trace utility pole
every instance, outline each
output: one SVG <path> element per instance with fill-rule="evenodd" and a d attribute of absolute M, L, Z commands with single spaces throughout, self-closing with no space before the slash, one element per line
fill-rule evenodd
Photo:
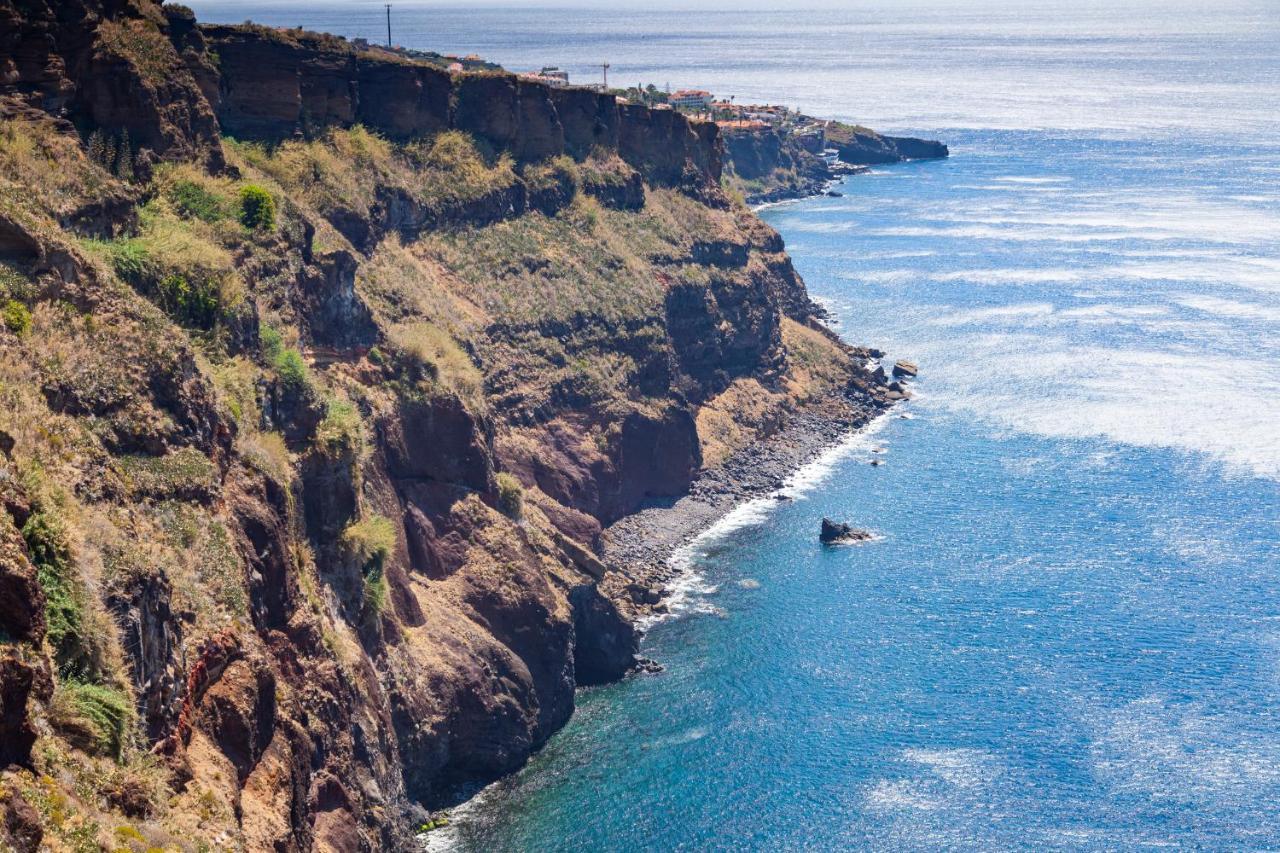
<path fill-rule="evenodd" d="M 391 11 L 392 5 L 389 3 L 385 3 L 387 27 L 387 47 L 392 48 L 391 23 Z"/>
<path fill-rule="evenodd" d="M 612 66 L 607 62 L 601 63 L 603 78 L 603 91 L 608 92 L 607 70 Z"/>

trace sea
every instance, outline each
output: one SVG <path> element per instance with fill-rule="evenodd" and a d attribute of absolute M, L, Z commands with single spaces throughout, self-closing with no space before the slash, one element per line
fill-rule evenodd
<path fill-rule="evenodd" d="M 517 71 L 559 65 L 577 82 L 609 81 L 690 87 L 948 142 L 950 159 L 882 167 L 842 181 L 840 194 L 769 207 L 760 214 L 782 234 L 797 267 L 843 337 L 920 365 L 914 398 L 797 474 L 785 489 L 796 500 L 749 503 L 684 549 L 672 616 L 650 626 L 642 647 L 665 671 L 579 692 L 577 714 L 522 771 L 481 791 L 424 841 L 430 848 L 468 851 L 1280 849 L 1280 5 L 1273 0 L 1061 0 L 859 0 L 822 6 L 582 3 L 571 6 L 396 3 L 391 6 L 392 39 L 406 46 L 487 57 Z M 268 3 L 195 0 L 201 19 L 286 24 L 384 40 L 384 3 Z M 816 535 L 824 515 L 874 532 L 872 542 L 823 548 Z"/>

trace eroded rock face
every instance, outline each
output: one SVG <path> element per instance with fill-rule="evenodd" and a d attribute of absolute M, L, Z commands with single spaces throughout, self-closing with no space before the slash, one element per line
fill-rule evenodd
<path fill-rule="evenodd" d="M 39 699 L 48 700 L 51 684 L 39 665 L 22 660 L 14 649 L 0 650 L 0 766 L 28 765 L 37 735 L 29 710 L 29 703 Z"/>
<path fill-rule="evenodd" d="M 37 853 L 44 835 L 39 812 L 15 790 L 10 786 L 6 786 L 4 793 L 0 795 L 0 844 L 19 853 Z"/>
<path fill-rule="evenodd" d="M 617 152 L 650 183 L 679 187 L 692 179 L 705 184 L 717 183 L 722 168 L 718 130 L 712 122 L 693 122 L 675 111 L 653 111 L 641 105 L 619 105 L 613 97 L 582 89 L 557 90 L 504 73 L 451 74 L 356 51 L 344 42 L 328 37 L 239 26 L 206 25 L 201 28 L 210 50 L 217 50 L 221 77 L 215 109 L 224 130 L 238 137 L 277 140 L 359 122 L 394 139 L 421 137 L 449 127 L 471 133 L 526 163 L 565 153 L 581 159 L 597 149 Z"/>
<path fill-rule="evenodd" d="M 132 145 L 167 156 L 208 158 L 217 165 L 222 161 L 217 149 L 218 126 L 208 102 L 169 39 L 169 24 L 163 15 L 143 16 L 131 4 L 81 0 L 32 2 L 0 1 L 0 94 L 9 93 L 25 103 L 82 125 L 85 131 L 100 129 L 110 136 L 127 131 Z"/>
<path fill-rule="evenodd" d="M 107 600 L 107 605 L 119 626 L 122 645 L 129 663 L 140 717 L 143 721 L 147 742 L 154 743 L 171 733 L 185 689 L 185 662 L 182 652 L 182 624 L 170 610 L 171 592 L 168 578 L 158 573 L 130 579 L 128 585 L 113 591 Z"/>

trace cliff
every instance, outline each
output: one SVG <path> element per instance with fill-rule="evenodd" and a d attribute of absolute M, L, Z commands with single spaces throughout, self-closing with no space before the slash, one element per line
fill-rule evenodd
<path fill-rule="evenodd" d="M 461 788 L 514 770 L 572 714 L 575 685 L 619 678 L 636 663 L 629 591 L 600 560 L 601 529 L 649 502 L 681 495 L 696 475 L 777 429 L 813 401 L 839 396 L 874 402 L 887 394 L 856 352 L 825 333 L 777 234 L 720 191 L 722 146 L 715 127 L 578 90 L 552 90 L 499 74 L 448 75 L 426 64 L 358 52 L 334 37 L 250 27 L 200 27 L 186 9 L 138 0 L 0 1 L 0 638 L 0 842 L 16 849 L 408 849 L 412 827 Z"/>
<path fill-rule="evenodd" d="M 827 127 L 826 134 L 827 144 L 836 150 L 841 161 L 855 165 L 869 165 L 895 163 L 906 160 L 946 158 L 949 154 L 949 148 L 941 142 L 911 137 L 898 137 L 883 135 L 864 127 L 834 122 Z"/>
<path fill-rule="evenodd" d="M 759 204 L 814 195 L 824 191 L 827 184 L 844 171 L 825 160 L 820 149 L 815 151 L 794 136 L 771 127 L 729 130 L 723 134 L 726 185 L 741 194 L 748 204 Z"/>

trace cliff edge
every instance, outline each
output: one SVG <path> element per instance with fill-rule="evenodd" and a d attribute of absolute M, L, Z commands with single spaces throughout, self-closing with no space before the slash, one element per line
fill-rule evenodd
<path fill-rule="evenodd" d="M 720 189 L 722 144 L 715 126 L 576 89 L 555 90 L 499 73 L 448 74 L 426 64 L 362 53 L 336 37 L 255 27 L 200 26 L 186 8 L 137 0 L 0 1 L 0 643 L 0 843 L 19 849 L 407 850 L 415 826 L 465 788 L 514 770 L 572 714 L 575 686 L 619 678 L 636 664 L 632 593 L 601 560 L 601 529 L 653 502 L 681 496 L 695 478 L 817 405 L 876 406 L 891 394 L 856 351 L 824 330 L 778 235 Z"/>

